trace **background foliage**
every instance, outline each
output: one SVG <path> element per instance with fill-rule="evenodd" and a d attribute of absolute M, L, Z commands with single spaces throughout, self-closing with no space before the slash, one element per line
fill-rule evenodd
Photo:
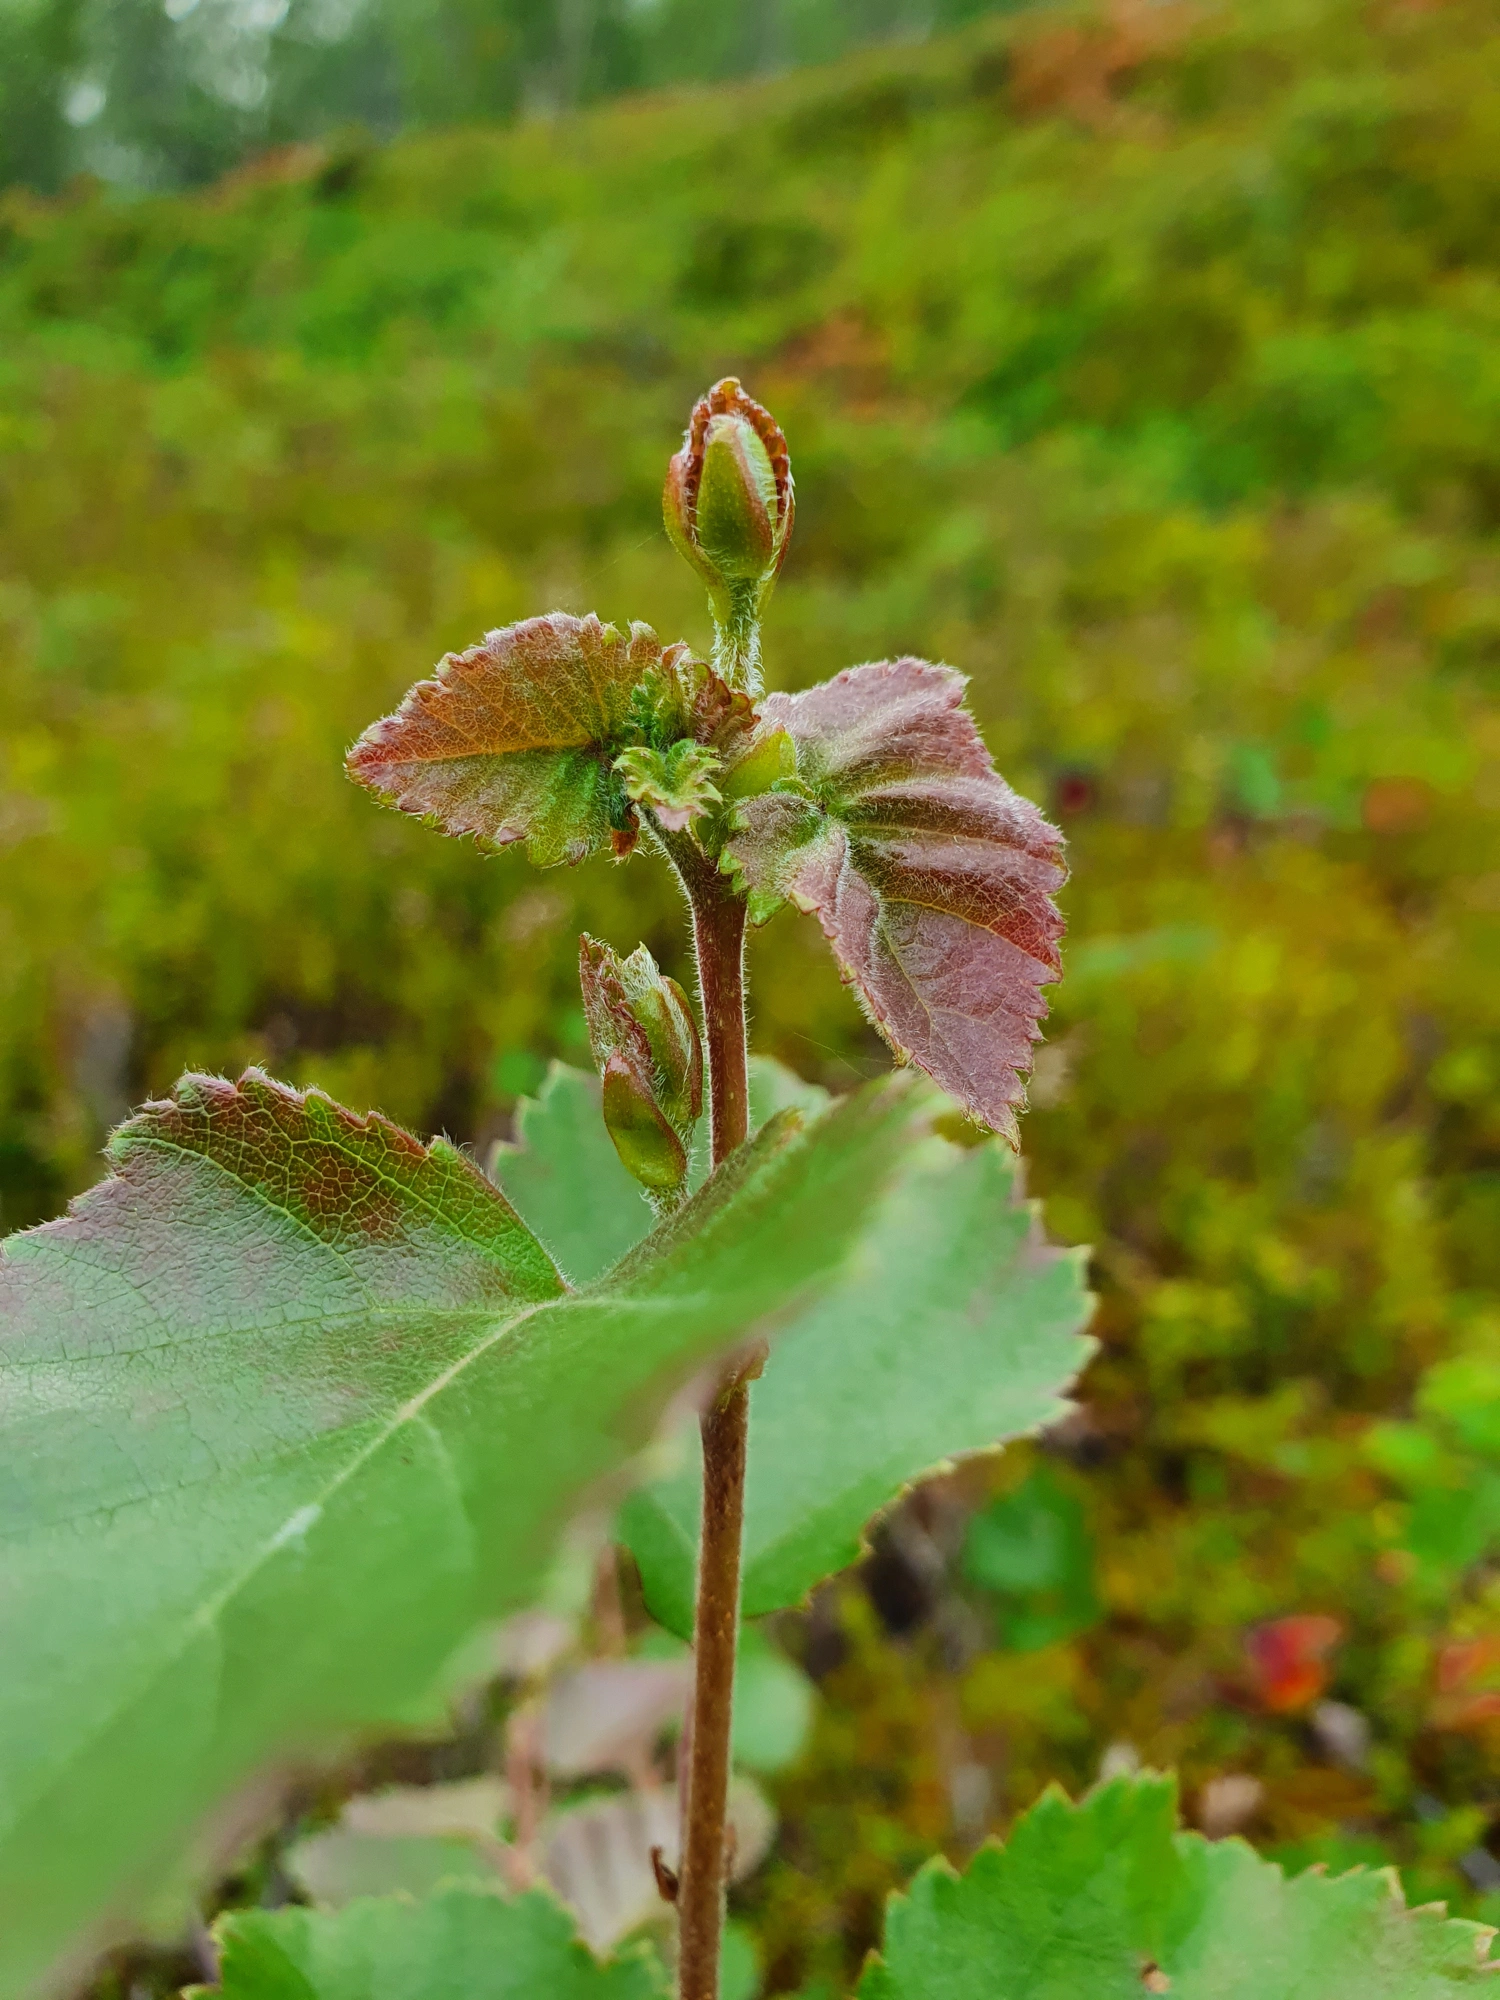
<path fill-rule="evenodd" d="M 202 182 L 265 146 L 321 137 L 351 123 L 378 134 L 528 113 L 546 115 L 625 91 L 762 73 L 835 57 L 869 40 L 911 41 L 981 15 L 1014 11 L 1032 0 L 716 0 L 708 7 L 691 0 L 160 0 L 0 0 L 0 178 L 50 190 L 80 170 L 134 188 Z"/>
<path fill-rule="evenodd" d="M 782 418 L 800 479 L 797 537 L 766 635 L 772 682 L 791 687 L 904 647 L 964 668 L 1001 769 L 1059 815 L 1072 841 L 1071 944 L 1025 1141 L 1054 1237 L 1093 1243 L 1103 1343 L 1077 1416 L 1048 1442 L 920 1493 L 886 1528 L 864 1573 L 787 1631 L 824 1690 L 810 1749 L 775 1785 L 786 1826 L 778 1856 L 741 1894 L 777 1988 L 847 1977 L 875 1935 L 881 1897 L 937 1845 L 959 1856 L 1059 1775 L 1074 1788 L 1135 1758 L 1180 1764 L 1192 1812 L 1296 1860 L 1396 1859 L 1412 1895 L 1494 1910 L 1500 1674 L 1500 1264 L 1500 839 L 1500 483 L 1500 20 L 1487 0 L 1266 0 L 1266 4 L 1034 14 L 673 105 L 621 101 L 564 121 L 282 156 L 194 197 L 5 196 L 0 218 L 0 1217 L 9 1229 L 51 1213 L 93 1176 L 104 1126 L 186 1066 L 269 1068 L 484 1147 L 553 1054 L 581 1053 L 573 960 L 580 926 L 683 971 L 679 919 L 652 863 L 536 876 L 376 813 L 339 775 L 344 744 L 445 648 L 553 603 L 706 639 L 695 587 L 658 530 L 660 473 L 693 393 L 731 368 Z M 755 943 L 754 1043 L 835 1088 L 882 1064 L 811 927 L 785 915 Z"/>

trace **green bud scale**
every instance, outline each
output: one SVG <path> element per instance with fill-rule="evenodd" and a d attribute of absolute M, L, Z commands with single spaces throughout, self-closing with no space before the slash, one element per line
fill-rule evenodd
<path fill-rule="evenodd" d="M 673 1208 L 685 1193 L 689 1152 L 703 1097 L 703 1058 L 697 1026 L 687 995 L 676 981 L 662 975 L 644 944 L 623 961 L 610 947 L 585 935 L 580 939 L 580 980 L 591 1049 L 604 1086 L 604 1120 L 623 1164 L 659 1208 Z"/>

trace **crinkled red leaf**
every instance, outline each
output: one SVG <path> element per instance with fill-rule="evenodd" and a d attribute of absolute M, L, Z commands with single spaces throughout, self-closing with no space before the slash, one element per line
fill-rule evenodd
<path fill-rule="evenodd" d="M 577 863 L 609 843 L 628 853 L 634 813 L 610 767 L 624 741 L 631 694 L 649 668 L 672 667 L 689 649 L 677 644 L 664 649 L 648 626 L 633 624 L 628 635 L 598 619 L 554 613 L 492 632 L 477 646 L 442 660 L 436 678 L 416 684 L 396 712 L 371 726 L 349 752 L 348 767 L 354 778 L 403 811 L 436 819 L 450 835 L 471 834 L 496 847 L 525 839 L 536 864 Z"/>
<path fill-rule="evenodd" d="M 785 729 L 796 743 L 799 778 L 812 796 L 775 791 L 744 801 L 725 855 L 760 915 L 782 897 L 818 915 L 846 977 L 897 1054 L 917 1063 L 982 1122 L 1015 1139 L 1015 1106 L 1025 1100 L 1022 1082 L 1046 1007 L 1040 988 L 1061 973 L 1057 947 L 1064 925 L 1050 897 L 1065 879 L 1061 835 L 998 775 L 963 699 L 966 680 L 951 669 L 905 658 L 849 670 L 801 695 L 772 694 L 761 707 L 761 733 Z"/>

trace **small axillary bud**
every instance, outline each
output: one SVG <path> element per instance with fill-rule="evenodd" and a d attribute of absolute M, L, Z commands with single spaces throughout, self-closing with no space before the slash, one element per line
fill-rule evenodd
<path fill-rule="evenodd" d="M 795 780 L 798 775 L 795 742 L 788 731 L 779 729 L 755 735 L 740 758 L 730 766 L 722 781 L 721 792 L 724 800 L 731 801 L 755 796 Z"/>
<path fill-rule="evenodd" d="M 795 499 L 786 440 L 777 422 L 730 377 L 719 382 L 695 405 L 682 448 L 670 461 L 663 502 L 665 523 L 672 541 L 705 580 L 719 636 L 716 663 L 727 682 L 758 692 L 758 621 L 763 604 L 780 570 L 793 526 Z"/>
<path fill-rule="evenodd" d="M 580 980 L 591 1049 L 602 1081 L 605 1124 L 624 1166 L 643 1186 L 659 1213 L 671 1212 L 685 1195 L 692 1132 L 702 1110 L 703 1064 L 698 1028 L 686 994 L 677 982 L 662 975 L 644 944 L 622 962 L 609 946 L 584 935 L 580 941 Z"/>

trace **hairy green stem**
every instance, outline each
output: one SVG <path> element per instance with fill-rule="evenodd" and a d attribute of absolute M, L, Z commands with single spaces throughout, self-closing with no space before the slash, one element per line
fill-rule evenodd
<path fill-rule="evenodd" d="M 679 1892 L 679 2000 L 717 2000 L 727 1872 L 726 1832 L 733 1688 L 737 1643 L 749 1386 L 764 1357 L 740 1354 L 727 1371 L 702 1421 L 703 1495 L 694 1633 L 694 1676 L 689 1727 L 684 1733 L 685 1782 Z M 690 900 L 706 1043 L 713 1165 L 717 1165 L 744 1142 L 748 1131 L 748 1076 L 743 964 L 746 904 L 689 837 L 676 836 L 668 849 Z"/>
<path fill-rule="evenodd" d="M 734 582 L 726 586 L 724 596 L 714 604 L 715 640 L 713 659 L 714 670 L 732 687 L 738 687 L 757 699 L 763 691 L 760 638 L 760 608 L 763 586 L 758 578 L 755 582 Z"/>

